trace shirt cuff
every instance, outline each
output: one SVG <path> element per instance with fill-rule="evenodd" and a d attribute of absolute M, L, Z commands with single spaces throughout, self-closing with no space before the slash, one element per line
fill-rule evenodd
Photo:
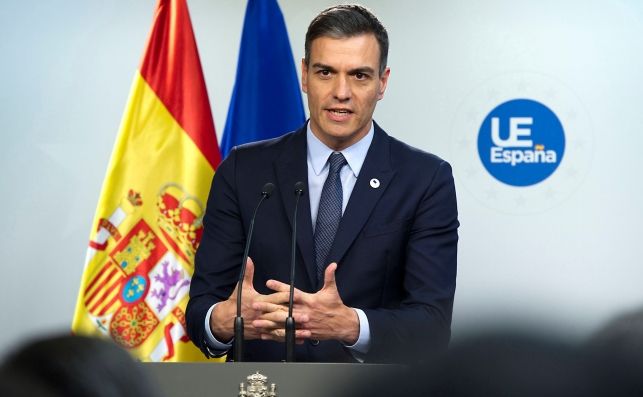
<path fill-rule="evenodd" d="M 351 350 L 351 352 L 356 359 L 361 362 L 364 362 L 364 357 L 368 352 L 370 348 L 370 338 L 371 340 L 370 329 L 368 319 L 363 310 L 353 308 L 356 312 L 358 316 L 360 329 L 358 338 L 354 345 L 346 345 L 345 347 Z"/>
<path fill-rule="evenodd" d="M 210 325 L 210 320 L 213 309 L 221 302 L 218 302 L 211 307 L 208 311 L 205 318 L 205 328 L 206 342 L 210 348 L 218 354 L 223 354 L 230 350 L 232 346 L 232 342 L 234 338 L 227 343 L 221 342 L 215 338 L 211 330 Z"/>

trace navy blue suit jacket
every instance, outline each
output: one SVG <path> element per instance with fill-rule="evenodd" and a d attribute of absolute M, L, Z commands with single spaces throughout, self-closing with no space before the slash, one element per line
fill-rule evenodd
<path fill-rule="evenodd" d="M 374 137 L 342 218 L 329 257 L 338 263 L 336 280 L 341 298 L 346 305 L 364 310 L 370 326 L 371 344 L 365 362 L 398 362 L 448 342 L 456 280 L 458 226 L 455 190 L 451 169 L 448 163 L 433 155 L 411 147 L 387 135 L 379 126 L 375 125 Z M 204 234 L 197 252 L 186 317 L 189 336 L 205 353 L 204 317 L 212 305 L 229 297 L 238 279 L 245 240 L 253 210 L 259 200 L 262 187 L 267 181 L 276 184 L 275 192 L 261 207 L 257 216 L 250 254 L 255 264 L 254 287 L 259 293 L 271 293 L 264 285 L 271 278 L 288 283 L 291 245 L 291 222 L 295 201 L 294 186 L 297 181 L 307 182 L 306 127 L 275 139 L 237 147 L 221 164 L 214 177 L 204 219 Z M 309 199 L 306 193 L 301 199 L 298 211 L 296 287 L 308 293 L 318 290 L 313 252 L 313 238 Z M 353 355 L 337 341 L 322 341 L 318 346 L 310 342 L 297 346 L 297 361 L 340 362 L 354 361 Z M 286 349 L 282 343 L 256 340 L 246 342 L 246 361 L 279 361 L 284 359 Z M 380 181 L 378 189 L 371 186 L 372 178 Z"/>

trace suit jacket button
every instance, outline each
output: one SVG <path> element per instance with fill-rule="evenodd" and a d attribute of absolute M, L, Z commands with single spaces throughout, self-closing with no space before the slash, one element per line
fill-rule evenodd
<path fill-rule="evenodd" d="M 319 345 L 320 341 L 315 339 L 313 339 L 309 342 L 314 346 L 315 346 Z"/>

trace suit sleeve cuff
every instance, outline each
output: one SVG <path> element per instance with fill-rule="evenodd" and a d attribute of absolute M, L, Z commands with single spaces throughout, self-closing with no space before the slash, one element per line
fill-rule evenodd
<path fill-rule="evenodd" d="M 223 343 L 216 339 L 211 330 L 210 325 L 210 320 L 212 312 L 214 309 L 220 302 L 213 305 L 208 311 L 205 317 L 205 328 L 206 342 L 210 351 L 211 350 L 213 354 L 218 355 L 222 355 L 231 349 L 233 338 L 227 343 Z"/>
<path fill-rule="evenodd" d="M 353 355 L 358 361 L 362 362 L 364 361 L 364 357 L 368 352 L 370 348 L 370 338 L 371 340 L 370 329 L 368 319 L 365 313 L 361 309 L 357 309 L 353 308 L 356 312 L 358 316 L 360 329 L 358 338 L 355 344 L 345 346 L 350 350 Z"/>

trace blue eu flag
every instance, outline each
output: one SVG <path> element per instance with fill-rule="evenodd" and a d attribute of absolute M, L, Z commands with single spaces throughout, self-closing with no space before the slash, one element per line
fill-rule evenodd
<path fill-rule="evenodd" d="M 221 153 L 224 158 L 234 146 L 249 142 L 275 137 L 298 128 L 305 122 L 305 116 L 298 78 L 283 16 L 276 0 L 249 0 L 246 11 L 238 61 L 236 79 L 221 143 Z"/>

